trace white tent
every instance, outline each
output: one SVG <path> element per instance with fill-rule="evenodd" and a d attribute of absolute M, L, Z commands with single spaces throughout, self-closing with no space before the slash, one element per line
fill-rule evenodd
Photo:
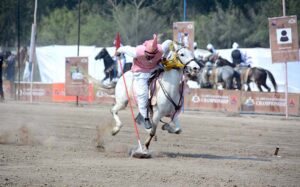
<path fill-rule="evenodd" d="M 54 46 L 37 47 L 36 50 L 37 59 L 42 83 L 65 83 L 65 57 L 73 57 L 77 56 L 77 46 L 64 46 L 52 45 Z M 270 49 L 262 48 L 248 48 L 246 49 L 241 49 L 242 51 L 248 53 L 246 54 L 252 58 L 252 66 L 261 67 L 267 69 L 272 72 L 278 85 L 278 91 L 284 92 L 285 88 L 285 72 L 284 63 L 280 63 L 272 64 L 271 57 L 271 53 Z M 79 56 L 88 57 L 89 59 L 89 74 L 93 77 L 98 80 L 104 79 L 104 65 L 102 60 L 98 61 L 94 59 L 99 52 L 102 48 L 93 46 L 80 46 L 80 52 Z M 296 93 L 300 93 L 300 62 L 288 62 L 288 86 L 289 92 Z M 231 49 L 223 49 L 218 51 L 221 56 L 231 61 Z M 107 50 L 113 56 L 115 49 L 114 47 L 108 47 Z M 199 86 L 195 83 L 189 83 L 190 86 L 195 88 Z M 131 57 L 126 56 L 127 60 Z M 269 82 L 266 84 L 271 85 L 271 83 Z M 128 61 L 132 62 L 132 58 Z"/>

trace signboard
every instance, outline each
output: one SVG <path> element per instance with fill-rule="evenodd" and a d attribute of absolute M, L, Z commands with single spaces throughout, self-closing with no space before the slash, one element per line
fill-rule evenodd
<path fill-rule="evenodd" d="M 280 62 L 295 61 L 299 61 L 299 51 L 298 40 L 297 21 L 297 17 L 295 16 L 283 16 L 285 17 L 281 17 L 269 18 L 269 28 L 270 42 L 272 57 L 272 61 L 273 63 Z"/>
<path fill-rule="evenodd" d="M 191 109 L 195 110 L 204 109 L 221 111 L 238 112 L 240 104 L 240 92 L 235 91 L 221 90 L 198 89 L 191 89 L 191 93 L 185 97 L 184 104 L 185 102 L 185 109 Z"/>
<path fill-rule="evenodd" d="M 242 92 L 241 101 L 241 111 L 245 112 L 262 113 L 266 113 L 283 114 L 285 111 L 286 103 L 285 94 L 281 93 L 271 93 L 251 92 Z M 288 111 L 289 113 L 294 115 L 298 115 L 299 99 L 299 95 L 295 94 L 289 94 L 288 98 Z"/>
<path fill-rule="evenodd" d="M 20 83 L 20 85 L 19 90 L 16 90 L 16 95 L 18 95 L 20 96 L 20 100 L 29 101 L 31 98 L 31 93 L 32 95 L 32 101 L 39 102 L 52 102 L 52 84 L 38 83 L 33 83 L 31 92 L 31 84 L 29 83 Z"/>
<path fill-rule="evenodd" d="M 87 76 L 84 75 L 88 73 L 88 57 L 66 57 L 66 64 L 65 81 L 66 79 L 65 86 L 65 92 L 66 96 L 88 96 L 89 92 L 88 89 L 88 85 L 89 87 Z"/>
<path fill-rule="evenodd" d="M 194 22 L 174 22 L 173 25 L 173 41 L 174 41 L 183 45 L 193 51 L 194 35 Z"/>

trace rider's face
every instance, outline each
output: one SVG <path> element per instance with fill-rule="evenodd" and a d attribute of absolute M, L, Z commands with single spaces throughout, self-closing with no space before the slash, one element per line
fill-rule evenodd
<path fill-rule="evenodd" d="M 145 53 L 145 58 L 148 60 L 152 60 L 155 56 L 156 55 L 152 53 L 148 53 L 146 50 L 145 52 L 144 55 Z"/>

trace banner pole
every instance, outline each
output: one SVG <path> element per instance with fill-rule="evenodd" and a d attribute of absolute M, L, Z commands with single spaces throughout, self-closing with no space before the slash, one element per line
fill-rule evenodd
<path fill-rule="evenodd" d="M 286 106 L 285 113 L 286 119 L 288 119 L 288 71 L 287 62 L 285 62 L 285 106 L 286 104 L 285 108 Z M 283 16 L 286 16 L 286 9 L 285 0 L 282 0 L 282 6 Z"/>

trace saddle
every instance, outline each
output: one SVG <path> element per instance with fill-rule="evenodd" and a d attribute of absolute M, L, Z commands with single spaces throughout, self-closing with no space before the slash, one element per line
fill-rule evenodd
<path fill-rule="evenodd" d="M 157 101 L 157 99 L 155 95 L 158 90 L 159 86 L 157 84 L 158 80 L 160 77 L 162 73 L 162 72 L 171 70 L 172 69 L 179 69 L 184 68 L 184 65 L 177 59 L 176 54 L 173 54 L 171 58 L 169 59 L 164 59 L 160 62 L 163 66 L 163 68 L 156 69 L 151 75 L 148 81 L 149 91 L 149 95 L 148 104 L 147 109 L 148 107 L 148 112 L 150 115 L 150 117 L 153 113 L 153 106 L 156 105 Z M 183 84 L 185 83 L 182 83 L 182 90 L 183 88 Z M 162 89 L 164 89 L 161 84 Z M 168 95 L 165 96 L 169 97 Z M 164 94 L 169 94 L 167 93 L 166 93 Z"/>

